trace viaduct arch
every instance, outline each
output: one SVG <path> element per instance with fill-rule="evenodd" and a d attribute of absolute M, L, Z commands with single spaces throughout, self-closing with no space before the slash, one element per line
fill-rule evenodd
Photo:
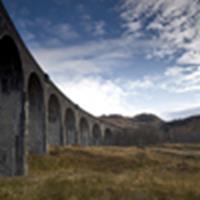
<path fill-rule="evenodd" d="M 61 126 L 61 109 L 59 101 L 57 97 L 53 94 L 49 97 L 48 104 L 48 131 L 47 129 L 48 134 L 47 136 L 48 144 L 53 145 L 62 145 L 63 143 L 62 131 Z"/>
<path fill-rule="evenodd" d="M 66 144 L 73 145 L 77 144 L 78 142 L 78 138 L 76 126 L 76 120 L 74 111 L 70 108 L 69 107 L 66 111 L 65 117 L 66 123 Z"/>
<path fill-rule="evenodd" d="M 90 138 L 89 131 L 89 125 L 87 121 L 83 116 L 80 121 L 79 127 L 80 129 L 80 143 L 82 146 L 86 146 L 89 145 L 89 136 Z"/>
<path fill-rule="evenodd" d="M 101 141 L 101 132 L 100 128 L 98 124 L 94 124 L 92 131 L 92 137 L 93 141 L 92 139 L 92 144 L 97 145 L 95 146 L 100 145 Z"/>
<path fill-rule="evenodd" d="M 28 147 L 30 152 L 33 153 L 41 153 L 45 152 L 45 121 L 44 100 L 44 92 L 39 79 L 37 75 L 34 73 L 32 73 L 29 78 L 28 81 L 28 92 L 27 90 L 28 96 L 28 122 L 29 126 L 28 131 Z"/>
<path fill-rule="evenodd" d="M 107 145 L 111 145 L 112 144 L 112 140 L 113 136 L 112 135 L 112 131 L 108 128 L 106 128 L 104 136 L 104 144 Z"/>
<path fill-rule="evenodd" d="M 23 147 L 24 137 L 24 131 L 23 127 L 24 119 L 24 104 L 23 87 L 24 81 L 22 69 L 20 56 L 17 48 L 12 38 L 6 35 L 0 39 L 0 131 L 0 163 L 3 163 L 0 166 L 0 173 L 7 175 L 17 175 L 22 173 L 23 169 L 23 155 L 24 151 Z"/>
<path fill-rule="evenodd" d="M 26 158 L 27 153 L 42 154 L 48 153 L 48 145 L 79 145 L 83 146 L 92 145 L 101 145 L 105 144 L 104 132 L 108 129 L 112 131 L 112 137 L 118 128 L 105 122 L 87 112 L 78 106 L 62 93 L 44 72 L 34 59 L 22 40 L 3 5 L 1 0 L 0 1 L 0 131 L 0 175 L 8 176 L 19 175 L 23 175 L 27 173 Z"/>

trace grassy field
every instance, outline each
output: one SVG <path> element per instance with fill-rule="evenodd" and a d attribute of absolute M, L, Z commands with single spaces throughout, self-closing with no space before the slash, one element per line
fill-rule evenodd
<path fill-rule="evenodd" d="M 29 158 L 29 175 L 26 177 L 4 178 L 0 178 L 0 200 L 200 200 L 200 145 L 165 145 L 157 147 L 151 147 L 143 149 L 135 148 L 119 148 L 115 147 L 83 148 L 76 147 L 66 148 L 52 148 L 49 155 L 43 156 L 37 156 L 31 155 Z"/>

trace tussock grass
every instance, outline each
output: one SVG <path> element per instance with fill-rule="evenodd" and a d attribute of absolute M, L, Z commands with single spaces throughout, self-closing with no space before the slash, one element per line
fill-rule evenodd
<path fill-rule="evenodd" d="M 61 148 L 51 148 L 49 155 L 42 156 L 30 155 L 28 159 L 29 161 L 29 175 L 26 177 L 4 178 L 0 178 L 0 200 L 200 200 L 200 160 L 171 154 L 166 154 L 159 151 L 155 151 L 154 147 L 144 148 L 146 149 L 132 148 L 102 147 L 85 148 L 75 147 Z"/>

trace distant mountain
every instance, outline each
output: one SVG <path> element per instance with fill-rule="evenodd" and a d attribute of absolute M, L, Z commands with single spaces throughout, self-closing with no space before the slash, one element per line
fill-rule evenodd
<path fill-rule="evenodd" d="M 144 113 L 133 117 L 126 117 L 119 115 L 102 116 L 101 119 L 106 121 L 119 127 L 123 129 L 123 133 L 119 134 L 116 139 L 116 143 L 123 145 L 144 145 L 164 142 L 181 143 L 193 143 L 200 142 L 200 116 L 195 116 L 184 119 L 167 122 L 164 121 L 157 116 L 152 114 L 148 114 Z"/>
<path fill-rule="evenodd" d="M 100 117 L 101 119 L 106 121 L 121 128 L 133 128 L 133 124 L 131 120 L 131 118 L 119 115 L 113 115 L 105 116 L 106 115 Z"/>
<path fill-rule="evenodd" d="M 159 117 L 153 114 L 149 114 L 143 113 L 144 114 L 137 115 L 134 117 L 133 118 L 134 121 L 139 122 L 146 122 L 144 123 L 149 122 L 162 121 Z"/>
<path fill-rule="evenodd" d="M 135 123 L 146 124 L 150 124 L 159 125 L 164 122 L 162 119 L 155 115 L 151 114 L 147 114 L 143 113 L 145 114 L 136 115 L 136 116 L 132 118 L 132 121 L 135 125 Z"/>
<path fill-rule="evenodd" d="M 115 115 L 103 116 L 101 118 L 102 120 L 106 120 L 108 122 L 117 126 L 120 126 L 122 128 L 137 128 L 138 126 L 147 125 L 153 125 L 157 126 L 163 123 L 164 121 L 157 116 L 156 115 L 143 113 L 144 114 L 137 115 L 131 118 L 132 117 L 127 117 L 119 115 Z"/>
<path fill-rule="evenodd" d="M 191 117 L 184 119 L 172 121 L 164 124 L 163 125 L 161 128 L 163 132 L 165 137 L 167 136 L 169 141 L 173 142 L 188 143 L 193 143 L 200 142 L 200 116 L 195 116 Z"/>

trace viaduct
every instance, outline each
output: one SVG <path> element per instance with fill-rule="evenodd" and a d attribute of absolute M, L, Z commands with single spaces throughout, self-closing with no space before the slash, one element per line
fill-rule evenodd
<path fill-rule="evenodd" d="M 68 98 L 56 87 L 47 74 L 45 74 L 29 52 L 18 33 L 8 14 L 0 0 L 0 176 L 14 176 L 25 175 L 27 172 L 27 153 L 42 154 L 48 153 L 48 145 L 78 145 L 82 146 L 95 145 L 113 145 L 113 135 L 120 131 L 119 128 L 113 126 L 93 116 L 82 109 Z"/>

